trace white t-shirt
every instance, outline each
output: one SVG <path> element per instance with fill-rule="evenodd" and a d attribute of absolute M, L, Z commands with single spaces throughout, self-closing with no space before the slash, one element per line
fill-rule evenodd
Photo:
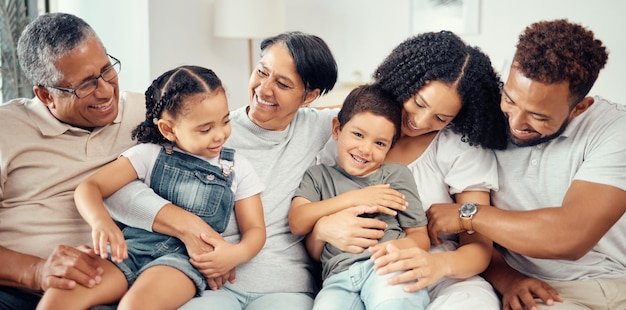
<path fill-rule="evenodd" d="M 596 96 L 594 105 L 571 122 L 561 136 L 548 142 L 530 147 L 519 147 L 511 145 L 505 150 L 496 152 L 501 190 L 491 196 L 496 207 L 506 210 L 526 211 L 549 207 L 560 207 L 567 191 L 574 180 L 582 180 L 590 182 L 609 185 L 626 190 L 626 106 L 609 102 Z M 621 217 L 591 251 L 581 258 L 574 261 L 530 258 L 510 251 L 505 252 L 505 259 L 512 267 L 529 276 L 545 280 L 562 281 L 601 278 L 626 278 L 626 216 Z M 590 204 L 589 208 L 596 207 Z"/>
<path fill-rule="evenodd" d="M 264 189 L 264 185 L 260 181 L 248 160 L 238 154 L 235 149 L 233 170 L 234 174 L 231 190 L 233 191 L 235 201 L 247 198 L 259 193 Z M 128 158 L 137 172 L 138 178 L 142 180 L 149 186 L 152 171 L 157 158 L 163 146 L 149 143 L 143 143 L 134 146 L 125 151 L 120 155 Z M 210 159 L 187 153 L 175 147 L 174 150 L 180 152 L 202 159 L 219 168 L 219 157 L 211 158 Z"/>

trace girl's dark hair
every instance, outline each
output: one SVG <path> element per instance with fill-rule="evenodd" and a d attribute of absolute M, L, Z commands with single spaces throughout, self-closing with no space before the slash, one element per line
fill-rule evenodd
<path fill-rule="evenodd" d="M 302 80 L 307 92 L 316 89 L 320 89 L 320 95 L 325 94 L 333 88 L 337 80 L 337 64 L 327 44 L 320 38 L 316 36 L 295 31 L 283 33 L 267 38 L 260 43 L 261 55 L 269 47 L 280 42 L 285 45 L 294 59 L 296 70 Z"/>
<path fill-rule="evenodd" d="M 209 96 L 216 91 L 224 91 L 221 81 L 213 71 L 209 69 L 197 66 L 181 66 L 164 73 L 153 81 L 145 93 L 146 115 L 145 121 L 138 125 L 132 132 L 132 138 L 141 143 L 148 143 L 161 144 L 170 143 L 170 141 L 164 138 L 157 126 L 157 122 L 165 112 L 174 117 L 186 115 L 188 108 L 185 104 L 185 100 L 193 96 L 202 95 Z"/>
<path fill-rule="evenodd" d="M 550 21 L 541 21 L 528 26 L 520 36 L 513 62 L 525 77 L 546 84 L 551 84 L 568 81 L 572 107 L 586 96 L 597 79 L 599 72 L 605 65 L 608 59 L 608 54 L 602 41 L 594 38 L 593 32 L 578 24 L 571 23 L 565 19 Z"/>
<path fill-rule="evenodd" d="M 466 45 L 455 33 L 447 31 L 422 33 L 406 40 L 396 47 L 388 57 L 379 65 L 374 74 L 374 78 L 383 88 L 394 96 L 397 103 L 401 105 L 429 81 L 440 81 L 456 89 L 461 99 L 462 106 L 458 114 L 448 126 L 454 131 L 462 135 L 462 140 L 470 144 L 493 149 L 504 149 L 507 144 L 507 130 L 505 119 L 500 109 L 501 89 L 502 83 L 492 67 L 490 60 L 479 48 Z"/>
<path fill-rule="evenodd" d="M 338 114 L 338 118 L 340 129 L 356 115 L 360 113 L 367 112 L 384 117 L 388 120 L 393 123 L 395 131 L 392 141 L 392 146 L 395 144 L 401 133 L 402 110 L 401 106 L 397 104 L 391 95 L 375 83 L 370 85 L 362 85 L 352 90 L 345 99 L 341 109 Z"/>

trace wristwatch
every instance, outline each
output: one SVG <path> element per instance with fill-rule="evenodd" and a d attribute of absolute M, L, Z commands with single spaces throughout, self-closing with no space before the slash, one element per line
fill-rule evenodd
<path fill-rule="evenodd" d="M 473 216 L 477 213 L 478 209 L 477 210 L 478 205 L 475 203 L 465 203 L 459 208 L 461 227 L 469 234 L 473 234 L 474 232 L 471 219 L 472 220 Z"/>

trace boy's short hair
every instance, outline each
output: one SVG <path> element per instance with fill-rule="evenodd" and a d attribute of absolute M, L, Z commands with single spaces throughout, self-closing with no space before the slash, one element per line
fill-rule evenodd
<path fill-rule="evenodd" d="M 401 104 L 398 104 L 390 94 L 384 90 L 377 84 L 364 84 L 352 90 L 345 99 L 342 107 L 338 115 L 340 130 L 354 115 L 365 112 L 384 117 L 394 124 L 395 132 L 392 141 L 392 147 L 399 137 L 401 132 L 402 109 Z"/>

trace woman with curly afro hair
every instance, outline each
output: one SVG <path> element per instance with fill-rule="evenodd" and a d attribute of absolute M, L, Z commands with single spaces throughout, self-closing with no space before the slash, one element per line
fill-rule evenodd
<path fill-rule="evenodd" d="M 425 210 L 435 203 L 468 203 L 468 207 L 474 205 L 490 205 L 490 191 L 499 189 L 496 162 L 492 149 L 505 149 L 507 142 L 505 119 L 499 107 L 501 82 L 488 57 L 476 47 L 469 46 L 456 35 L 448 31 L 423 33 L 409 38 L 397 46 L 379 66 L 374 75 L 375 82 L 392 95 L 403 109 L 401 136 L 388 154 L 386 161 L 404 163 L 411 169 L 416 181 L 419 195 Z M 391 278 L 394 284 L 406 285 L 405 290 L 413 292 L 427 286 L 431 300 L 430 309 L 500 309 L 499 301 L 490 284 L 478 275 L 488 267 L 492 250 L 492 241 L 480 235 L 464 233 L 431 238 L 433 244 L 429 253 L 418 248 L 399 250 L 388 246 L 386 255 L 375 260 L 378 273 L 404 272 Z M 320 238 L 342 249 L 364 250 L 373 245 L 369 250 L 378 251 L 382 246 L 377 244 L 372 228 L 385 228 L 377 224 L 372 224 L 372 219 L 351 221 L 343 211 L 319 220 L 314 231 Z M 334 237 L 327 232 L 332 230 Z"/>

